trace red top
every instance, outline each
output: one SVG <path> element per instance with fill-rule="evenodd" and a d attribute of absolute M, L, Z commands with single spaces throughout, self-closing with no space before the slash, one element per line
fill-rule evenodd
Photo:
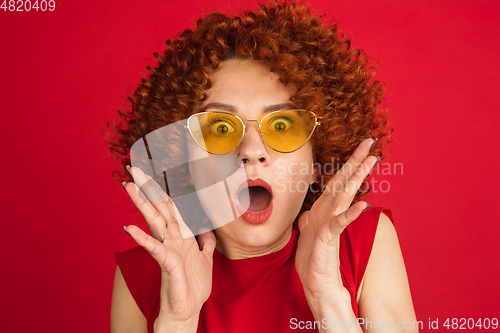
<path fill-rule="evenodd" d="M 213 282 L 211 294 L 202 309 L 199 320 L 198 333 L 213 332 L 236 332 L 241 333 L 252 332 L 296 332 L 298 327 L 305 327 L 307 321 L 313 322 L 314 318 L 307 303 L 301 283 L 295 268 L 295 254 L 299 233 L 298 229 L 292 229 L 292 237 L 286 246 L 278 251 L 265 256 L 231 261 L 215 249 L 213 265 Z M 356 296 L 369 259 L 380 215 L 382 211 L 393 221 L 390 210 L 380 207 L 372 207 L 363 213 L 341 233 L 340 252 L 340 268 L 344 287 L 350 292 L 353 311 L 358 317 L 358 308 Z M 148 325 L 148 332 L 153 332 L 153 324 L 159 313 L 159 304 L 161 280 L 161 273 L 159 265 L 143 248 L 139 246 L 125 252 L 115 253 L 115 257 L 128 287 L 138 306 L 146 318 Z M 318 332 L 318 329 L 308 331 Z"/>

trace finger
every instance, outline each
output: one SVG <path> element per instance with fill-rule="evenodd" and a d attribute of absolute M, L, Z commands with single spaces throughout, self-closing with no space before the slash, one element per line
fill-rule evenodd
<path fill-rule="evenodd" d="M 135 167 L 128 169 L 130 174 L 134 177 L 134 181 L 141 190 L 146 197 L 144 198 L 151 202 L 152 205 L 163 215 L 166 220 L 167 224 L 171 219 L 173 217 L 170 203 L 171 201 L 170 197 L 166 194 L 160 186 L 153 178 L 146 174 L 139 168 Z"/>
<path fill-rule="evenodd" d="M 360 214 L 370 206 L 370 204 L 363 201 L 359 201 L 348 209 L 333 218 L 329 225 L 332 236 L 335 237 L 339 236 L 348 225 L 359 217 Z"/>
<path fill-rule="evenodd" d="M 154 238 L 162 242 L 165 238 L 168 232 L 166 222 L 164 218 L 155 208 L 148 200 L 143 199 L 144 195 L 136 184 L 131 181 L 124 186 L 131 199 L 134 204 L 139 210 L 145 219 L 152 234 Z"/>
<path fill-rule="evenodd" d="M 149 252 L 154 259 L 161 265 L 165 259 L 167 254 L 166 248 L 161 242 L 145 233 L 145 232 L 136 226 L 132 225 L 124 227 L 125 230 L 134 240 L 139 245 Z"/>
<path fill-rule="evenodd" d="M 165 193 L 163 192 L 162 196 L 164 196 L 168 206 L 173 216 L 172 220 L 167 223 L 167 229 L 175 231 L 173 234 L 175 234 L 175 237 L 181 236 L 183 239 L 192 238 L 192 241 L 196 241 L 194 238 L 194 234 L 184 221 L 180 213 L 172 199 Z"/>
<path fill-rule="evenodd" d="M 348 209 L 353 201 L 355 196 L 362 184 L 365 179 L 369 174 L 374 165 L 378 162 L 378 159 L 373 156 L 369 156 L 360 164 L 356 170 L 351 176 L 340 192 L 333 197 L 331 205 L 332 205 L 335 216 Z"/>
<path fill-rule="evenodd" d="M 206 228 L 202 228 L 201 230 L 200 228 L 198 239 L 200 250 L 212 256 L 216 246 L 216 238 L 214 232 Z"/>
<path fill-rule="evenodd" d="M 180 214 L 175 215 L 175 211 L 173 202 L 171 199 L 156 182 L 153 178 L 146 174 L 139 168 L 134 167 L 129 169 L 129 171 L 134 178 L 135 183 L 140 189 L 140 195 L 141 199 L 149 202 L 156 211 L 157 213 L 153 212 L 154 216 L 160 215 L 163 219 L 156 219 L 153 222 L 158 223 L 150 226 L 150 230 L 154 226 L 155 231 L 159 231 L 163 238 L 156 238 L 163 241 L 166 236 L 165 228 L 168 228 L 168 237 L 179 238 L 182 234 L 179 225 Z"/>
<path fill-rule="evenodd" d="M 341 191 L 352 175 L 358 167 L 367 157 L 371 149 L 373 144 L 376 143 L 374 139 L 364 139 L 359 145 L 348 160 L 342 167 L 339 171 L 337 171 L 330 181 L 327 186 L 326 191 L 335 195 Z"/>
<path fill-rule="evenodd" d="M 354 197 L 361 185 L 365 179 L 370 173 L 372 169 L 378 162 L 380 157 L 369 156 L 360 164 L 358 166 L 351 176 L 345 184 L 340 193 L 344 194 L 349 197 Z"/>

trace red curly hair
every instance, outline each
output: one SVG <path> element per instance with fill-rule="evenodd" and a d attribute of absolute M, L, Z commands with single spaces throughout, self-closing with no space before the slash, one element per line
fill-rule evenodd
<path fill-rule="evenodd" d="M 351 41 L 338 31 L 337 24 L 326 24 L 324 16 L 317 17 L 312 15 L 308 7 L 302 3 L 283 1 L 268 5 L 260 4 L 258 12 L 247 11 L 238 16 L 231 17 L 218 13 L 212 13 L 197 21 L 194 31 L 186 30 L 167 42 L 167 47 L 162 55 L 154 53 L 159 65 L 148 68 L 152 74 L 145 78 L 130 99 L 131 110 L 118 111 L 120 119 L 118 124 L 107 123 L 107 139 L 112 155 L 121 161 L 122 168 L 112 173 L 116 180 L 133 181 L 125 167 L 130 163 L 130 149 L 135 142 L 148 133 L 169 124 L 187 118 L 191 113 L 201 112 L 201 105 L 207 96 L 206 92 L 212 85 L 211 73 L 218 68 L 222 61 L 234 58 L 247 58 L 263 63 L 271 72 L 276 73 L 283 84 L 295 87 L 297 92 L 290 99 L 300 108 L 313 111 L 321 120 L 322 126 L 313 135 L 315 162 L 331 170 L 322 169 L 325 184 L 350 156 L 363 139 L 379 137 L 379 141 L 371 153 L 381 157 L 393 131 L 388 122 L 387 108 L 382 107 L 384 89 L 380 82 L 374 80 L 375 67 L 370 64 L 364 51 L 351 47 Z M 321 183 L 312 184 L 300 213 L 310 208 L 321 192 Z M 356 195 L 355 202 L 371 191 L 366 181 Z"/>

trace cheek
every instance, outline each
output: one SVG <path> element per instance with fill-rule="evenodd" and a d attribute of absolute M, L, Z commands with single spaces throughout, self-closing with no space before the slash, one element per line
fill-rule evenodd
<path fill-rule="evenodd" d="M 279 193 L 287 197 L 292 196 L 300 197 L 306 194 L 311 183 L 315 179 L 312 158 L 312 153 L 305 156 L 293 156 L 297 158 L 284 159 L 280 161 L 278 171 L 276 175 L 275 181 L 277 185 L 276 187 Z"/>
<path fill-rule="evenodd" d="M 304 162 L 298 165 L 291 170 L 290 181 L 291 179 L 290 186 L 290 190 L 294 193 L 296 192 L 306 194 L 308 190 L 309 186 L 311 182 L 312 176 L 314 173 L 313 171 L 312 160 L 309 164 Z"/>
<path fill-rule="evenodd" d="M 293 220 L 297 215 L 301 208 L 310 185 L 312 166 L 312 160 L 311 163 L 300 162 L 290 162 L 286 167 L 286 173 L 279 175 L 275 178 L 275 186 L 272 187 L 275 194 L 275 197 L 281 209 L 277 209 L 286 221 L 289 219 Z"/>

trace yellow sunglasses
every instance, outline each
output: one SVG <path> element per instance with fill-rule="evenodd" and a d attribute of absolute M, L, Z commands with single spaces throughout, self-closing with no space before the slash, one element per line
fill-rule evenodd
<path fill-rule="evenodd" d="M 243 140 L 246 132 L 246 124 L 251 121 L 257 122 L 262 140 L 272 149 L 278 152 L 285 153 L 289 153 L 297 150 L 307 143 L 316 128 L 320 124 L 315 114 L 311 111 L 293 109 L 289 110 L 281 110 L 268 113 L 259 121 L 255 120 L 244 121 L 236 115 L 227 112 L 215 111 L 202 112 L 190 116 L 187 121 L 187 127 L 195 142 L 203 149 L 209 153 L 214 154 L 226 154 L 232 152 Z"/>

